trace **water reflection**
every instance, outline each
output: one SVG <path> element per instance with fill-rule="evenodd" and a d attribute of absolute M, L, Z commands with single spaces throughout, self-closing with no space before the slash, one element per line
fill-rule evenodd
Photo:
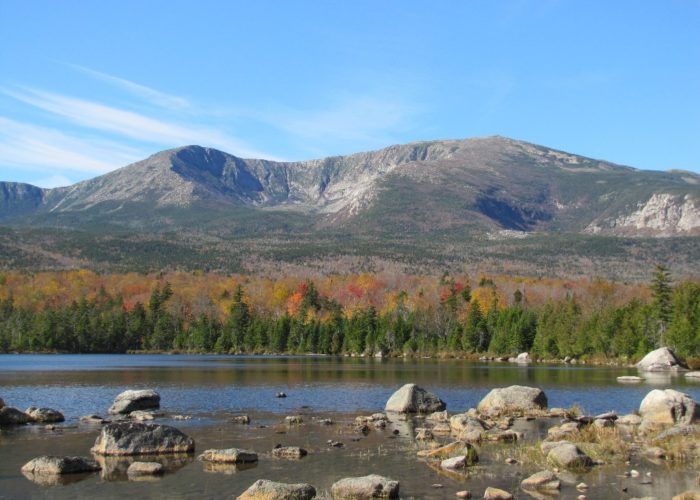
<path fill-rule="evenodd" d="M 124 481 L 135 478 L 128 477 L 127 470 L 132 463 L 145 461 L 150 462 L 156 462 L 163 465 L 165 474 L 173 473 L 191 463 L 194 459 L 194 455 L 184 454 L 176 454 L 172 455 L 125 456 L 110 456 L 94 455 L 95 459 L 101 467 L 100 475 L 103 480 L 110 481 Z M 147 476 L 139 476 L 140 479 Z"/>

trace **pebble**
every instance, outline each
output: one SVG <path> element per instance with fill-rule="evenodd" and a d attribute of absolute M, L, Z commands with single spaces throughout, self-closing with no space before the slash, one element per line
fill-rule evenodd
<path fill-rule="evenodd" d="M 328 440 L 327 442 L 328 446 L 338 448 L 344 447 L 344 445 L 343 443 L 338 441 Z"/>
<path fill-rule="evenodd" d="M 432 488 L 439 489 L 443 488 L 444 487 L 443 485 L 439 483 L 434 483 L 436 484 L 432 484 Z"/>
<path fill-rule="evenodd" d="M 586 495 L 579 495 L 577 498 L 577 500 L 585 500 L 587 499 Z"/>
<path fill-rule="evenodd" d="M 505 461 L 505 463 L 511 465 L 516 464 L 518 463 L 516 459 L 508 457 Z"/>
<path fill-rule="evenodd" d="M 464 490 L 456 493 L 456 496 L 459 498 L 468 499 L 472 496 L 470 491 L 468 490 Z"/>
<path fill-rule="evenodd" d="M 630 471 L 630 476 L 634 478 L 636 478 L 640 476 L 640 474 L 636 469 L 635 471 L 634 469 Z"/>
<path fill-rule="evenodd" d="M 576 489 L 581 490 L 586 490 L 590 487 L 584 482 L 582 482 L 576 485 Z"/>

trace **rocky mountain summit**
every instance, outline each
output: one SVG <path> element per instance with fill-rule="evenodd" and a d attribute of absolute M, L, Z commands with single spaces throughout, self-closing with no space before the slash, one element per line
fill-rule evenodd
<path fill-rule="evenodd" d="M 644 171 L 498 136 L 472 139 L 418 142 L 367 152 L 299 162 L 278 162 L 259 159 L 243 159 L 211 148 L 188 146 L 164 151 L 110 173 L 63 188 L 43 189 L 25 184 L 0 182 L 0 232 L 7 234 L 0 241 L 0 252 L 10 267 L 44 265 L 52 268 L 89 265 L 98 258 L 109 268 L 125 259 L 164 265 L 164 255 L 175 258 L 178 265 L 212 268 L 241 269 L 237 262 L 250 260 L 251 254 L 270 262 L 279 259 L 325 259 L 327 255 L 375 256 L 385 261 L 423 261 L 434 267 L 449 262 L 524 259 L 549 266 L 558 258 L 565 269 L 570 269 L 572 255 L 588 268 L 595 268 L 611 255 L 616 259 L 614 266 L 623 276 L 629 273 L 621 267 L 645 266 L 672 247 L 674 259 L 682 259 L 684 271 L 695 269 L 695 237 L 700 235 L 700 175 L 681 171 Z"/>
<path fill-rule="evenodd" d="M 454 228 L 473 226 L 483 229 L 565 231 L 633 235 L 697 234 L 700 230 L 700 176 L 684 172 L 657 172 L 641 171 L 501 137 L 424 142 L 393 146 L 377 151 L 299 162 L 279 162 L 243 159 L 209 148 L 190 146 L 160 152 L 144 160 L 96 178 L 67 187 L 49 190 L 13 183 L 0 183 L 0 220 L 11 221 L 24 217 L 21 223 L 39 223 L 52 215 L 73 214 L 71 225 L 81 225 L 81 214 L 102 216 L 114 221 L 137 205 L 156 209 L 225 210 L 230 207 L 301 212 L 317 226 L 344 224 L 369 212 L 378 223 L 398 222 L 406 230 L 420 231 L 429 227 Z M 144 211 L 137 222 L 143 226 L 152 225 L 146 219 L 151 212 Z M 26 215 L 43 215 L 34 221 Z"/>

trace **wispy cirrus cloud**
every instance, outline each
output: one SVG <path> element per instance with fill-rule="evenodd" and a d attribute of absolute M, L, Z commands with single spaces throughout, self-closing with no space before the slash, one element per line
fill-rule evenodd
<path fill-rule="evenodd" d="M 171 110 L 185 110 L 193 107 L 189 100 L 179 96 L 172 95 L 132 81 L 130 80 L 71 63 L 63 63 L 67 66 L 87 75 L 125 90 L 154 105 Z"/>
<path fill-rule="evenodd" d="M 247 146 L 244 142 L 213 127 L 198 125 L 184 125 L 92 101 L 72 97 L 28 87 L 21 87 L 17 89 L 1 88 L 0 92 L 17 100 L 67 120 L 75 124 L 94 130 L 99 130 L 120 136 L 143 142 L 173 147 L 189 144 L 197 144 L 219 148 L 231 153 L 243 156 L 260 157 L 270 157 L 270 155 Z"/>
<path fill-rule="evenodd" d="M 101 174 L 140 159 L 144 156 L 144 152 L 138 149 L 126 146 L 118 142 L 90 137 L 77 137 L 46 127 L 24 123 L 0 116 L 0 157 L 2 164 L 8 167 L 17 167 L 26 170 L 55 174 L 56 169 L 76 173 Z"/>

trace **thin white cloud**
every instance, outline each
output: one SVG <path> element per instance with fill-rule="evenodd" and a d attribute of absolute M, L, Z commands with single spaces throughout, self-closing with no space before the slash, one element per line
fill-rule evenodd
<path fill-rule="evenodd" d="M 243 156 L 272 159 L 269 155 L 251 148 L 240 141 L 212 127 L 197 125 L 182 125 L 152 118 L 141 114 L 85 100 L 25 87 L 20 90 L 0 89 L 1 92 L 22 102 L 56 115 L 87 128 L 101 130 L 140 141 L 171 147 L 175 147 L 190 144 L 196 144 L 218 148 L 230 153 Z"/>
<path fill-rule="evenodd" d="M 55 174 L 44 178 L 40 178 L 33 181 L 32 184 L 40 187 L 49 189 L 59 187 L 69 186 L 75 183 L 70 179 L 64 175 L 59 174 Z"/>
<path fill-rule="evenodd" d="M 129 80 L 98 71 L 82 66 L 70 63 L 66 63 L 66 65 L 83 73 L 95 78 L 111 84 L 127 91 L 137 96 L 150 103 L 169 110 L 184 110 L 193 107 L 187 99 L 177 96 L 165 93 Z"/>
<path fill-rule="evenodd" d="M 289 108 L 280 108 L 265 112 L 255 111 L 243 112 L 248 116 L 280 130 L 299 141 L 315 144 L 314 151 L 327 154 L 339 147 L 367 147 L 367 145 L 383 145 L 395 141 L 393 135 L 410 128 L 414 116 L 418 111 L 417 107 L 396 97 L 380 96 L 346 96 L 338 97 L 325 109 L 302 110 Z"/>
<path fill-rule="evenodd" d="M 52 173 L 57 174 L 67 171 L 95 174 L 101 174 L 143 158 L 145 153 L 115 142 L 92 138 L 72 136 L 49 128 L 23 123 L 0 116 L 0 157 L 2 164 L 8 167 L 17 167 L 29 171 Z"/>

